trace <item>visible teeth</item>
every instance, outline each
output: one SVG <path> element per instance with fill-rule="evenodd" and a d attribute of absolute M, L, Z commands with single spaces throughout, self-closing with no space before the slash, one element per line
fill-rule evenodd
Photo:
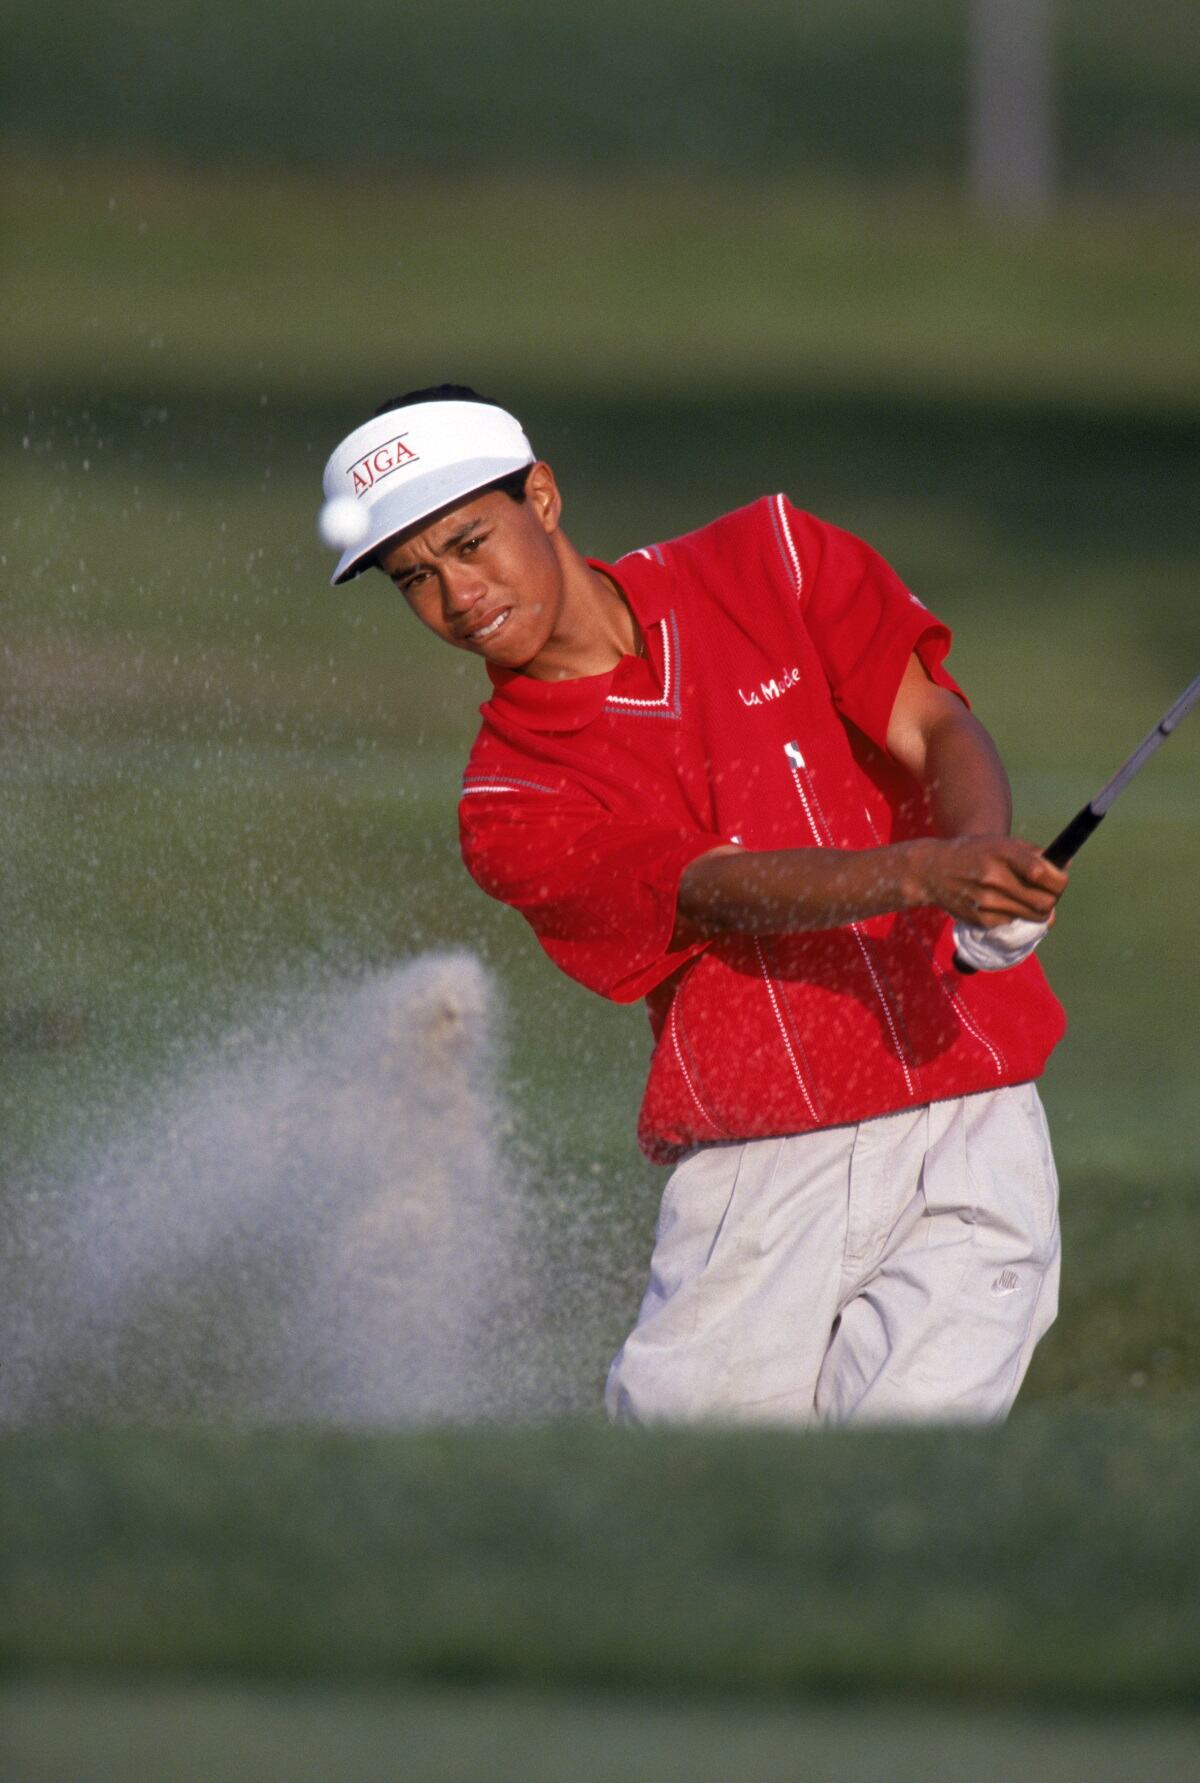
<path fill-rule="evenodd" d="M 472 634 L 473 639 L 477 641 L 495 634 L 505 622 L 508 616 L 508 610 L 505 610 L 486 626 Z"/>

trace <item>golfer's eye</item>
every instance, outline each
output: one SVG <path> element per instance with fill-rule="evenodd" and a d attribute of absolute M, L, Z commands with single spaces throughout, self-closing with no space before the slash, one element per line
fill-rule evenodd
<path fill-rule="evenodd" d="M 463 555 L 472 553 L 483 543 L 483 535 L 476 535 L 464 541 L 460 549 Z"/>

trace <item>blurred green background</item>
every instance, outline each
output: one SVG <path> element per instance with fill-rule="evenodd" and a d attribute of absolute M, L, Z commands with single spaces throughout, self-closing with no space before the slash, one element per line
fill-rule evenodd
<path fill-rule="evenodd" d="M 330 447 L 393 390 L 447 379 L 472 383 L 518 412 L 566 488 L 568 530 L 579 547 L 610 557 L 775 489 L 871 540 L 958 634 L 953 663 L 1010 763 L 1022 832 L 1044 839 L 1091 794 L 1197 669 L 1200 353 L 1197 349 L 1200 40 L 1181 0 L 1133 14 L 1109 0 L 1059 0 L 1053 33 L 1058 159 L 1052 207 L 1036 226 L 978 214 L 967 182 L 969 8 L 955 0 L 806 5 L 693 0 L 674 8 L 363 4 L 347 17 L 279 0 L 248 10 L 126 3 L 27 10 L 8 22 L 3 355 L 3 819 L 0 1191 L 15 1198 L 75 1167 L 97 1135 L 145 1106 L 197 1048 L 287 991 L 452 943 L 481 952 L 508 994 L 506 1081 L 534 1192 L 561 1199 L 600 1181 L 607 1223 L 571 1342 L 567 1406 L 591 1414 L 607 1357 L 635 1311 L 662 1177 L 638 1160 L 631 1135 L 649 1044 L 642 1012 L 608 1008 L 552 972 L 516 917 L 486 902 L 456 860 L 454 794 L 483 691 L 471 665 L 427 640 L 381 577 L 332 593 L 312 522 Z M 1199 723 L 1167 748 L 1089 846 L 1044 959 L 1072 1023 L 1044 1086 L 1062 1172 L 1066 1270 L 1062 1318 L 1036 1359 L 1022 1404 L 1053 1420 L 1065 1408 L 1118 1408 L 1112 1454 L 1138 1452 L 1143 1403 L 1156 1400 L 1191 1444 L 1200 1355 L 1192 1257 L 1200 1234 L 1196 1001 Z M 818 1491 L 829 1447 L 809 1438 L 795 1464 Z M 887 1495 L 887 1462 L 860 1484 L 865 1525 Z M 15 1613 L 6 1640 L 16 1664 L 41 1649 Z M 883 1568 L 887 1538 L 862 1535 Z"/>

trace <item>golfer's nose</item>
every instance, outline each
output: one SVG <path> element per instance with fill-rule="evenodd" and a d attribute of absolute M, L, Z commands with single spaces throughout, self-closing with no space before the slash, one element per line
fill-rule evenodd
<path fill-rule="evenodd" d="M 476 569 L 468 563 L 444 563 L 441 573 L 444 604 L 448 613 L 455 615 L 461 615 L 469 612 L 486 592 L 486 582 Z"/>

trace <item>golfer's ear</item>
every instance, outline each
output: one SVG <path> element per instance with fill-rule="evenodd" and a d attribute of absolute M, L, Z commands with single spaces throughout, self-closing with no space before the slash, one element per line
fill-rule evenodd
<path fill-rule="evenodd" d="M 555 476 L 550 466 L 545 461 L 538 461 L 531 467 L 525 487 L 525 496 L 543 527 L 549 534 L 557 529 L 562 511 L 562 500 Z"/>

